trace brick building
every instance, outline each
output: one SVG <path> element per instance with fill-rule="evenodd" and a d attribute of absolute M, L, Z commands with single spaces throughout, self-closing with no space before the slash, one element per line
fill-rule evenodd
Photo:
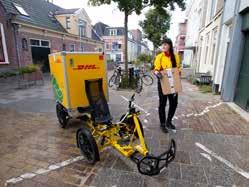
<path fill-rule="evenodd" d="M 0 3 L 0 71 L 3 71 L 11 69 L 15 69 L 32 63 L 40 65 L 44 71 L 48 71 L 48 54 L 52 52 L 61 51 L 102 51 L 104 44 L 93 29 L 91 25 L 91 21 L 84 9 L 64 9 L 44 0 L 35 0 L 37 1 L 29 0 L 1 0 Z"/>
<path fill-rule="evenodd" d="M 124 62 L 124 57 L 125 53 L 124 48 L 124 37 L 125 31 L 124 27 L 110 27 L 103 23 L 99 22 L 94 25 L 94 29 L 95 29 L 99 37 L 101 37 L 105 43 L 105 50 L 107 58 L 112 60 L 118 63 L 120 63 Z M 142 32 L 138 29 L 134 30 L 129 30 L 128 33 L 128 62 L 131 62 L 136 60 L 138 56 L 142 53 L 146 53 L 150 54 L 150 51 L 148 47 L 147 43 L 143 42 L 142 39 Z"/>

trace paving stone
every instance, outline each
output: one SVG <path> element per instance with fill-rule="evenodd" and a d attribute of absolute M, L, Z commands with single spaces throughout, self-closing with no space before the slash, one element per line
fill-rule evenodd
<path fill-rule="evenodd" d="M 118 170 L 111 169 L 105 168 L 105 169 L 103 168 L 100 173 L 96 176 L 94 180 L 91 184 L 91 186 L 101 186 L 105 187 L 114 186 L 120 187 L 133 186 L 142 186 L 144 182 L 140 175 L 138 175 L 135 173 L 130 172 L 126 172 Z"/>
<path fill-rule="evenodd" d="M 207 184 L 207 180 L 204 172 L 204 169 L 200 167 L 185 165 L 182 164 L 181 167 L 181 172 L 183 181 L 184 180 L 193 182 L 198 183 L 202 183 Z"/>
<path fill-rule="evenodd" d="M 175 156 L 174 162 L 186 164 L 190 164 L 190 160 L 189 153 L 184 151 L 177 151 L 176 154 L 176 158 Z"/>
<path fill-rule="evenodd" d="M 164 179 L 158 178 L 149 177 L 144 179 L 144 183 L 143 187 L 169 187 L 169 183 L 168 179 Z"/>
<path fill-rule="evenodd" d="M 188 181 L 180 180 L 178 180 L 170 179 L 169 184 L 170 187 L 194 187 L 195 185 L 195 184 Z"/>
<path fill-rule="evenodd" d="M 211 168 L 211 167 L 204 168 L 206 175 L 208 179 L 209 184 L 217 186 L 232 186 L 234 184 L 233 175 L 233 171 L 229 168 L 223 165 L 221 165 L 218 167 Z"/>

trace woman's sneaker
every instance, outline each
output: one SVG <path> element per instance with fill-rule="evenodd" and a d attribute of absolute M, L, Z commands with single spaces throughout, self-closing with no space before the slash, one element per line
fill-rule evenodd
<path fill-rule="evenodd" d="M 173 122 L 167 122 L 166 124 L 166 128 L 172 130 L 174 132 L 176 132 L 176 127 L 171 123 Z"/>
<path fill-rule="evenodd" d="M 161 129 L 164 133 L 168 133 L 168 131 L 166 127 L 165 123 L 161 123 L 160 125 Z"/>

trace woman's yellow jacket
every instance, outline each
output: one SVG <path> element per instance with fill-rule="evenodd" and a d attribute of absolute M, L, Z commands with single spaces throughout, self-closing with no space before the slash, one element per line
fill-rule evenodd
<path fill-rule="evenodd" d="M 154 70 L 159 71 L 166 69 L 172 68 L 172 63 L 170 57 L 167 57 L 164 53 L 163 51 L 162 53 L 161 53 L 157 55 L 155 60 L 154 63 Z M 175 54 L 176 63 L 176 67 L 180 70 L 181 69 L 180 58 L 178 54 Z"/>

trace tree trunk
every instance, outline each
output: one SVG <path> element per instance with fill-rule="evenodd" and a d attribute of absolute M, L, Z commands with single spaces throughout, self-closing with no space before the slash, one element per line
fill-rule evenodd
<path fill-rule="evenodd" d="M 125 44 L 124 42 L 124 49 L 125 47 L 124 52 L 124 57 L 125 69 L 125 73 L 127 77 L 128 75 L 128 14 L 125 10 L 124 28 L 125 26 L 124 40 Z"/>

